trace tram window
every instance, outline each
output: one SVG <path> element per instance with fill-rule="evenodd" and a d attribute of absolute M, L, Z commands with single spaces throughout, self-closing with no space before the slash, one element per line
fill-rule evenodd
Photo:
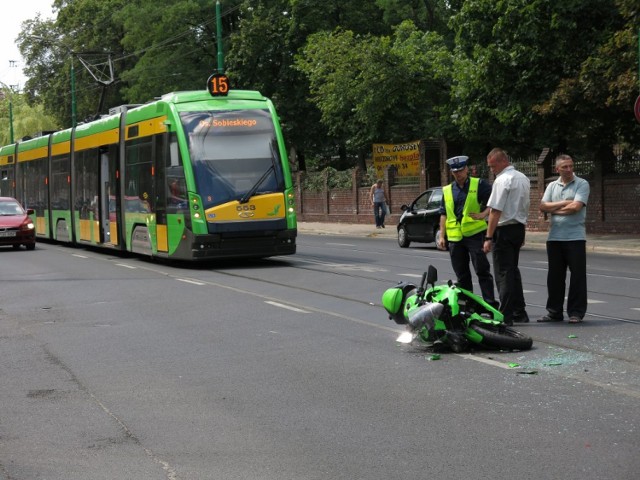
<path fill-rule="evenodd" d="M 182 119 L 187 135 L 193 168 L 196 178 L 197 188 L 207 206 L 242 198 L 247 192 L 262 193 L 281 191 L 284 187 L 284 178 L 280 161 L 273 123 L 268 110 L 244 110 L 223 112 L 190 112 L 182 114 Z"/>
<path fill-rule="evenodd" d="M 126 190 L 125 210 L 133 212 L 150 212 L 156 207 L 153 205 L 154 199 L 154 193 L 152 169 L 153 163 L 153 148 L 152 137 L 148 137 L 141 139 L 127 142 L 125 168 Z M 137 201 L 132 201 L 137 196 Z"/>
<path fill-rule="evenodd" d="M 99 174 L 98 149 L 90 149 L 77 152 L 76 155 L 75 168 L 76 172 L 75 177 L 75 207 L 80 213 L 80 218 L 85 219 L 89 219 L 92 212 L 97 219 L 97 205 L 94 200 L 99 194 Z"/>

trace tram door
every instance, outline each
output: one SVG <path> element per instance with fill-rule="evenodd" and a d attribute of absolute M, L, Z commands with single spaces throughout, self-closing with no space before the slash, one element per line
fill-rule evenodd
<path fill-rule="evenodd" d="M 112 191 L 112 185 L 115 184 L 110 181 L 109 156 L 107 151 L 103 151 L 100 156 L 100 241 L 105 244 L 117 245 L 118 241 L 117 236 L 116 205 L 116 200 L 115 191 Z"/>

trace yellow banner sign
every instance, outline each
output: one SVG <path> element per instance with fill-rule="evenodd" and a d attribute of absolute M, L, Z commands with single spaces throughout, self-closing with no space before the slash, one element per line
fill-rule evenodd
<path fill-rule="evenodd" d="M 373 156 L 372 154 L 373 163 L 379 178 L 383 178 L 385 170 L 392 165 L 397 169 L 397 176 L 418 176 L 420 171 L 420 164 L 419 141 L 412 142 L 399 144 L 373 144 Z"/>

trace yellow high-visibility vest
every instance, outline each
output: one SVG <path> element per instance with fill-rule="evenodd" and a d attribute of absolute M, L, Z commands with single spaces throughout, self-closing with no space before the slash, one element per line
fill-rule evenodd
<path fill-rule="evenodd" d="M 447 239 L 454 242 L 459 241 L 464 237 L 468 237 L 483 231 L 487 230 L 487 224 L 485 220 L 475 220 L 469 216 L 469 213 L 479 213 L 481 207 L 478 201 L 478 191 L 479 179 L 471 176 L 470 180 L 469 189 L 463 209 L 463 216 L 459 223 L 455 213 L 455 206 L 452 191 L 452 184 L 443 187 L 443 192 L 446 214 L 446 231 Z"/>

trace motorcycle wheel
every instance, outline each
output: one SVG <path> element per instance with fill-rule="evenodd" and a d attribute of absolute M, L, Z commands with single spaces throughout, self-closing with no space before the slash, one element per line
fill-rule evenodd
<path fill-rule="evenodd" d="M 502 325 L 498 326 L 474 323 L 468 326 L 484 338 L 480 344 L 493 349 L 516 350 L 529 350 L 532 346 L 533 341 L 531 337 L 525 335 L 509 327 Z"/>

